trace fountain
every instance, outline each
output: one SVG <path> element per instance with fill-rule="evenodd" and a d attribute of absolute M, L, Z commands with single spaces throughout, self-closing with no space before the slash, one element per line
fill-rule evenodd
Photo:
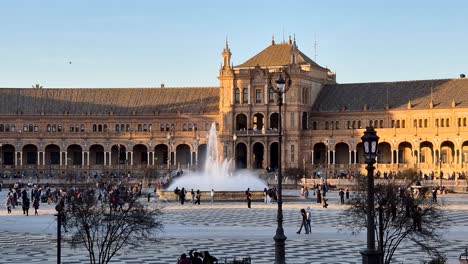
<path fill-rule="evenodd" d="M 210 129 L 208 137 L 207 150 L 204 168 L 203 172 L 191 172 L 185 173 L 181 176 L 175 179 L 167 189 L 168 190 L 172 190 L 177 187 L 182 188 L 206 191 L 213 189 L 216 191 L 245 191 L 248 187 L 250 190 L 261 191 L 268 185 L 249 170 L 244 170 L 232 171 L 232 159 L 219 160 L 218 143 L 215 123 L 213 123 Z"/>

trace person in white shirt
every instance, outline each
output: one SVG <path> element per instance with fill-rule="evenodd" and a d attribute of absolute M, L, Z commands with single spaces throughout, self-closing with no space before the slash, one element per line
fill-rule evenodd
<path fill-rule="evenodd" d="M 214 189 L 212 189 L 210 193 L 211 200 L 211 204 L 213 204 L 214 200 Z"/>

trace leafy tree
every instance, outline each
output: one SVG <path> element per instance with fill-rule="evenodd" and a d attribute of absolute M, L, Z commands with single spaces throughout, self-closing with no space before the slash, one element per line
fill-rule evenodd
<path fill-rule="evenodd" d="M 36 85 L 32 85 L 32 88 L 37 89 L 42 89 L 43 87 L 43 86 L 39 84 L 34 84 Z"/>
<path fill-rule="evenodd" d="M 438 257 L 442 256 L 438 249 L 440 244 L 442 244 L 442 236 L 447 220 L 442 209 L 442 204 L 434 203 L 422 193 L 417 195 L 412 192 L 410 187 L 413 182 L 408 182 L 403 185 L 398 185 L 392 181 L 387 182 L 375 185 L 375 211 L 374 215 L 376 239 L 378 243 L 378 248 L 382 255 L 381 263 L 389 264 L 395 252 L 403 241 L 412 241 L 423 250 L 429 254 L 434 255 Z M 343 225 L 352 229 L 353 235 L 367 228 L 367 191 L 366 176 L 359 178 L 358 188 L 354 196 L 350 199 L 349 206 L 343 213 Z"/>
<path fill-rule="evenodd" d="M 138 246 L 143 240 L 155 242 L 158 241 L 157 234 L 162 228 L 162 224 L 160 220 L 161 213 L 160 209 L 151 209 L 141 204 L 136 197 L 129 197 L 124 199 L 125 204 L 119 209 L 106 203 L 102 203 L 96 199 L 93 191 L 87 191 L 80 198 L 72 199 L 71 204 L 66 213 L 67 226 L 72 230 L 73 234 L 68 240 L 72 248 L 83 247 L 88 251 L 90 264 L 100 263 L 99 264 L 109 263 L 114 255 L 125 246 Z"/>

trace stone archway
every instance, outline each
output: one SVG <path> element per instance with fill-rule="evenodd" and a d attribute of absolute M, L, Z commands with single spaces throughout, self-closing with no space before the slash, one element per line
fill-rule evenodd
<path fill-rule="evenodd" d="M 168 158 L 168 154 L 169 150 L 168 145 L 162 144 L 158 144 L 155 148 L 155 165 L 160 166 L 166 164 L 167 166 Z"/>
<path fill-rule="evenodd" d="M 142 144 L 138 144 L 133 147 L 133 155 L 132 153 L 133 160 L 133 164 L 136 165 L 147 165 L 148 163 L 148 149 L 146 145 Z"/>
<path fill-rule="evenodd" d="M 264 126 L 264 115 L 261 113 L 255 113 L 253 116 L 253 123 L 252 121 L 253 130 L 262 130 Z"/>
<path fill-rule="evenodd" d="M 468 163 L 468 141 L 466 141 L 462 143 L 461 147 L 462 163 L 465 164 L 463 163 Z"/>
<path fill-rule="evenodd" d="M 420 143 L 420 153 L 421 163 L 429 164 L 433 164 L 434 163 L 434 159 L 433 155 L 434 151 L 433 145 L 431 142 L 427 141 L 424 141 Z"/>
<path fill-rule="evenodd" d="M 349 164 L 350 160 L 349 159 L 349 148 L 348 144 L 344 143 L 345 142 L 340 142 L 335 145 L 335 164 Z"/>
<path fill-rule="evenodd" d="M 74 144 L 67 147 L 67 164 L 70 165 L 82 165 L 82 154 L 83 150 L 81 146 L 76 144 Z"/>
<path fill-rule="evenodd" d="M 398 147 L 399 161 L 399 163 L 404 164 L 412 164 L 413 162 L 413 156 L 412 147 L 411 143 L 404 141 L 406 142 L 401 142 Z"/>
<path fill-rule="evenodd" d="M 126 149 L 125 145 L 121 144 L 116 144 L 111 147 L 111 164 L 116 165 L 126 164 Z"/>
<path fill-rule="evenodd" d="M 7 144 L 5 144 L 0 147 L 1 149 L 1 154 L 0 158 L 1 164 L 6 165 L 14 165 L 15 159 L 14 160 L 15 154 L 15 148 L 13 145 Z"/>
<path fill-rule="evenodd" d="M 206 144 L 202 144 L 198 146 L 198 160 L 199 168 L 204 168 L 206 161 L 207 150 L 207 146 Z"/>
<path fill-rule="evenodd" d="M 235 152 L 236 157 L 235 160 L 236 168 L 240 169 L 247 168 L 247 146 L 243 143 L 237 143 L 236 148 L 236 154 Z"/>
<path fill-rule="evenodd" d="M 270 165 L 269 165 L 272 170 L 275 171 L 278 169 L 279 162 L 278 149 L 278 142 L 274 142 L 270 144 Z"/>
<path fill-rule="evenodd" d="M 378 145 L 378 149 L 377 162 L 383 164 L 391 164 L 392 162 L 392 152 L 390 143 L 386 142 L 380 142 Z"/>
<path fill-rule="evenodd" d="M 181 144 L 176 147 L 176 160 L 177 164 L 179 164 L 183 167 L 185 167 L 189 165 L 191 160 L 190 161 L 191 156 L 190 151 L 190 146 L 186 144 Z"/>
<path fill-rule="evenodd" d="M 455 158 L 455 150 L 454 143 L 450 141 L 445 141 L 441 143 L 440 152 L 440 157 L 442 161 L 442 163 L 453 164 L 451 163 L 456 163 Z"/>
<path fill-rule="evenodd" d="M 60 163 L 60 148 L 59 146 L 54 144 L 50 144 L 45 147 L 45 154 L 46 164 L 51 165 L 59 165 Z"/>
<path fill-rule="evenodd" d="M 246 130 L 247 128 L 247 116 L 244 114 L 238 114 L 236 117 L 236 130 Z"/>
<path fill-rule="evenodd" d="M 322 142 L 318 143 L 316 143 L 313 148 L 314 152 L 314 158 L 313 156 L 314 164 L 326 164 L 327 160 L 326 154 L 327 156 L 327 150 L 326 145 Z"/>
<path fill-rule="evenodd" d="M 22 150 L 23 154 L 23 165 L 37 165 L 38 159 L 38 147 L 32 144 L 28 144 L 24 146 Z"/>
<path fill-rule="evenodd" d="M 257 142 L 253 145 L 252 149 L 253 157 L 253 168 L 256 169 L 260 169 L 264 168 L 264 146 L 262 143 L 258 142 Z"/>
<path fill-rule="evenodd" d="M 104 148 L 103 146 L 98 144 L 93 144 L 95 145 L 90 146 L 89 151 L 89 165 L 103 165 L 104 163 Z"/>

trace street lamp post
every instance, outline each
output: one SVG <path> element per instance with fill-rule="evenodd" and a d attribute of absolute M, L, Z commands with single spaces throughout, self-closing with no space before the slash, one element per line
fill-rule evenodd
<path fill-rule="evenodd" d="M 167 135 L 168 145 L 168 155 L 167 166 L 169 177 L 171 174 L 171 167 L 170 169 L 172 158 L 172 144 L 173 146 L 172 138 L 173 138 L 171 134 L 172 133 L 168 133 Z"/>
<path fill-rule="evenodd" d="M 442 183 L 443 185 L 442 179 L 442 175 L 443 177 L 441 169 L 442 159 L 440 156 L 439 161 L 439 188 L 442 188 Z"/>
<path fill-rule="evenodd" d="M 286 72 L 287 80 L 283 79 L 282 75 L 280 75 L 278 80 L 276 80 L 277 87 L 275 89 L 271 84 L 271 76 L 269 82 L 270 92 L 278 93 L 278 99 L 277 103 L 279 108 L 278 119 L 278 166 L 277 189 L 278 197 L 277 202 L 278 206 L 277 213 L 277 226 L 276 233 L 274 237 L 275 243 L 275 264 L 285 264 L 285 240 L 288 238 L 284 235 L 283 222 L 282 199 L 282 153 L 281 149 L 282 143 L 282 119 L 281 121 L 282 112 L 281 110 L 283 102 L 283 95 L 290 87 L 292 82 L 287 73 Z"/>
<path fill-rule="evenodd" d="M 377 251 L 375 247 L 375 227 L 374 216 L 375 212 L 374 207 L 374 177 L 373 173 L 375 168 L 373 165 L 377 161 L 375 161 L 377 154 L 378 142 L 379 138 L 376 134 L 376 132 L 373 127 L 366 127 L 366 130 L 361 138 L 363 143 L 363 146 L 365 161 L 367 164 L 366 170 L 368 171 L 367 180 L 368 185 L 367 188 L 368 195 L 367 200 L 367 249 L 361 252 L 362 256 L 362 264 L 375 264 L 380 263 L 380 252 Z"/>

